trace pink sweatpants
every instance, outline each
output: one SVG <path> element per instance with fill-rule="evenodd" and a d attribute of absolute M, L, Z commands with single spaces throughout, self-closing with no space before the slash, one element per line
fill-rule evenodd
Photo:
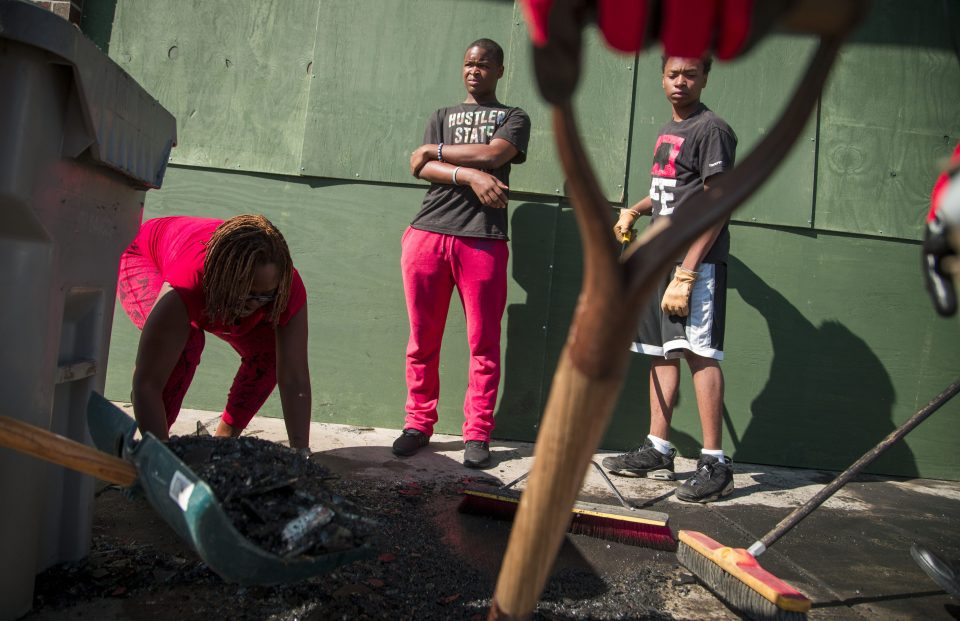
<path fill-rule="evenodd" d="M 465 314 L 467 337 L 470 351 L 469 378 L 464 403 L 463 440 L 489 441 L 494 425 L 494 412 L 500 378 L 500 347 L 501 321 L 506 304 L 508 248 L 506 240 L 460 237 L 423 231 L 410 227 L 402 237 L 401 269 L 410 327 L 410 334 L 406 352 L 406 381 L 408 390 L 404 428 L 414 428 L 430 436 L 438 419 L 437 406 L 439 395 L 439 358 L 443 334 L 453 289 L 457 288 Z"/>
<path fill-rule="evenodd" d="M 238 336 L 217 336 L 231 345 L 241 357 L 241 363 L 233 381 L 221 419 L 236 429 L 244 429 L 272 392 L 277 383 L 275 330 L 270 325 L 259 325 L 248 333 Z M 126 313 L 141 331 L 164 283 L 159 271 L 150 259 L 142 255 L 134 243 L 121 255 L 117 296 Z M 163 399 L 168 427 L 176 420 L 201 358 L 205 342 L 204 331 L 192 324 L 187 342 L 181 355 L 164 388 Z"/>

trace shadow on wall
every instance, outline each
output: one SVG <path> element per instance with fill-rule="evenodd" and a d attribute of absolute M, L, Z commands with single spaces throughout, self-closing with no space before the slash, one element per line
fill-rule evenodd
<path fill-rule="evenodd" d="M 725 434 L 737 460 L 742 462 L 844 470 L 896 428 L 891 416 L 896 394 L 887 371 L 868 345 L 841 323 L 832 320 L 815 327 L 798 309 L 736 257 L 730 256 L 727 286 L 763 316 L 769 330 L 773 352 L 767 383 L 751 403 L 749 424 L 739 437 L 725 408 Z M 918 476 L 912 450 L 902 441 L 894 445 L 867 469 L 872 473 Z"/>
<path fill-rule="evenodd" d="M 571 206 L 561 200 L 561 204 L 524 203 L 514 208 L 510 226 L 512 269 L 512 280 L 526 292 L 525 303 L 508 305 L 501 395 L 498 404 L 495 438 L 534 442 L 552 382 L 555 369 L 566 340 L 580 290 L 582 275 L 582 251 L 577 223 Z M 639 446 L 646 435 L 648 420 L 648 383 L 649 361 L 647 355 L 631 355 L 631 365 L 616 409 L 600 448 L 622 450 Z M 700 440 L 674 428 L 670 436 L 683 456 L 699 455 Z M 684 396 L 678 395 L 678 407 Z M 611 211 L 611 227 L 615 220 Z"/>
<path fill-rule="evenodd" d="M 576 220 L 571 206 L 562 204 L 523 203 L 514 209 L 511 220 L 512 280 L 526 292 L 525 303 L 510 304 L 506 311 L 507 321 L 501 396 L 498 402 L 495 438 L 534 442 L 560 354 L 566 339 L 580 290 L 582 275 L 582 253 Z M 631 355 L 631 363 L 621 396 L 601 448 L 621 450 L 640 446 L 647 431 L 649 361 L 646 355 Z M 700 440 L 674 428 L 671 438 L 683 455 L 699 455 Z M 684 397 L 678 396 L 678 406 Z"/>
<path fill-rule="evenodd" d="M 501 395 L 497 405 L 495 438 L 530 441 L 535 439 L 538 424 L 545 402 L 553 367 L 547 373 L 544 367 L 546 360 L 547 317 L 551 302 L 551 288 L 553 277 L 555 234 L 559 219 L 557 205 L 538 203 L 522 203 L 513 209 L 509 231 L 512 269 L 512 279 L 525 293 L 525 302 L 508 304 L 505 346 L 502 356 Z"/>
<path fill-rule="evenodd" d="M 770 333 L 772 356 L 767 382 L 751 402 L 748 422 L 741 433 L 725 408 L 725 445 L 737 461 L 836 470 L 845 469 L 893 430 L 894 387 L 883 364 L 864 341 L 839 322 L 829 320 L 816 327 L 775 288 L 767 284 L 737 257 L 729 258 L 728 287 L 761 315 Z M 582 260 L 573 213 L 550 204 L 524 203 L 514 209 L 511 221 L 512 280 L 525 294 L 525 301 L 508 305 L 501 395 L 498 405 L 495 438 L 533 441 L 579 291 Z M 601 447 L 620 450 L 639 446 L 646 434 L 648 419 L 648 357 L 637 355 L 633 357 L 617 408 Z M 916 462 L 909 447 L 903 441 L 894 445 L 868 469 L 871 473 L 917 476 Z M 699 422 L 674 427 L 670 435 L 680 454 L 691 458 L 700 452 Z M 681 417 L 685 395 L 681 389 L 676 410 Z M 728 391 L 736 390 L 736 379 L 728 374 Z M 691 394 L 686 408 L 695 407 Z"/>

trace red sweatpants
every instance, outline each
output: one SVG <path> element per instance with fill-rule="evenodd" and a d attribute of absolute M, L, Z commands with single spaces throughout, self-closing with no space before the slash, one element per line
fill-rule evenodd
<path fill-rule="evenodd" d="M 221 419 L 236 429 L 244 429 L 275 388 L 277 382 L 275 330 L 269 325 L 259 325 L 248 333 L 237 336 L 217 336 L 230 344 L 241 357 L 241 363 L 233 381 Z M 141 331 L 163 284 L 160 272 L 150 259 L 142 255 L 135 243 L 121 255 L 117 296 L 126 313 Z M 164 388 L 163 399 L 168 427 L 176 420 L 199 363 L 205 342 L 204 331 L 192 324 L 187 342 L 181 355 Z"/>
<path fill-rule="evenodd" d="M 453 236 L 408 228 L 402 238 L 401 268 L 410 328 L 410 334 L 406 352 L 406 380 L 408 393 L 404 428 L 414 428 L 430 436 L 438 419 L 437 408 L 439 397 L 439 354 L 453 288 L 458 290 L 465 315 L 470 358 L 468 384 L 464 401 L 463 440 L 489 441 L 494 425 L 494 412 L 500 378 L 500 346 L 501 322 L 506 303 L 508 246 L 505 240 Z"/>

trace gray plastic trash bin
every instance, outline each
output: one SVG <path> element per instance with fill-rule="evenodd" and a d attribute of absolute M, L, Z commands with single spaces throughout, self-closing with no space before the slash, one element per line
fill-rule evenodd
<path fill-rule="evenodd" d="M 84 412 L 90 390 L 103 392 L 119 257 L 139 229 L 146 189 L 160 187 L 170 150 L 176 141 L 176 120 L 130 77 L 67 21 L 30 3 L 17 0 L 0 0 L 0 297 L 0 412 L 89 444 Z M 35 575 L 52 564 L 80 559 L 89 552 L 94 486 L 91 478 L 0 448 L 0 619 L 16 619 L 31 608 Z"/>

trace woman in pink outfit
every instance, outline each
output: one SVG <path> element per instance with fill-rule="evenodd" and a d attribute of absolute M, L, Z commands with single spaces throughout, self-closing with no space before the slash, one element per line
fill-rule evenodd
<path fill-rule="evenodd" d="M 117 296 L 130 319 L 142 331 L 133 378 L 132 402 L 139 429 L 166 441 L 199 363 L 207 331 L 229 343 L 242 359 L 230 390 L 216 435 L 234 437 L 239 435 L 279 383 L 282 407 L 291 448 L 308 448 L 311 407 L 311 391 L 307 351 L 308 322 L 305 289 L 282 234 L 262 215 L 241 215 L 225 220 L 191 217 L 166 217 L 145 221 L 136 238 L 121 257 Z"/>

